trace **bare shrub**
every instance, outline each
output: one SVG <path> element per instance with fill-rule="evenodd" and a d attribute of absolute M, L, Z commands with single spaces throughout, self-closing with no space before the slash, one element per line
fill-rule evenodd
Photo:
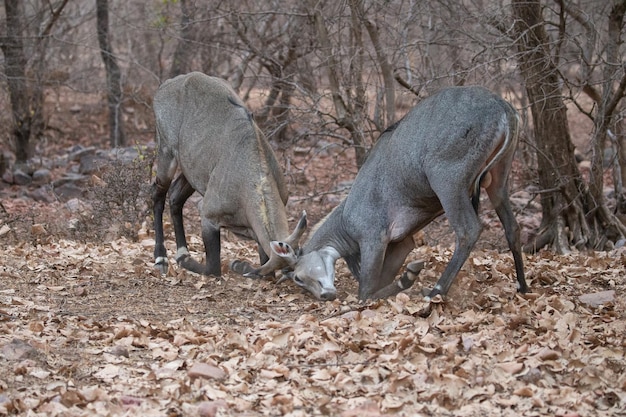
<path fill-rule="evenodd" d="M 120 158 L 114 159 L 109 166 L 102 170 L 102 178 L 94 177 L 91 193 L 92 206 L 91 221 L 86 229 L 91 230 L 96 237 L 108 240 L 123 236 L 133 240 L 137 240 L 137 233 L 151 207 L 150 196 L 150 185 L 151 173 L 154 157 L 154 151 L 145 151 L 130 161 Z"/>

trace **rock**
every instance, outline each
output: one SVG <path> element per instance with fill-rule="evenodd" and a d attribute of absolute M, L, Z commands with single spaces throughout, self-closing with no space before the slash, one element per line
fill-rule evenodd
<path fill-rule="evenodd" d="M 69 153 L 68 158 L 71 161 L 80 161 L 80 160 L 84 155 L 89 154 L 95 154 L 97 150 L 95 147 L 88 147 L 86 148 L 80 145 L 76 145 L 69 149 Z"/>
<path fill-rule="evenodd" d="M 34 172 L 32 176 L 32 182 L 37 185 L 43 185 L 48 183 L 51 181 L 52 175 L 50 170 L 43 168 L 45 169 L 39 169 Z"/>
<path fill-rule="evenodd" d="M 53 186 L 56 188 L 69 183 L 86 183 L 90 177 L 80 174 L 72 173 L 67 172 L 60 178 L 53 182 Z"/>
<path fill-rule="evenodd" d="M 54 194 L 62 201 L 67 201 L 73 199 L 79 198 L 83 196 L 85 192 L 84 188 L 78 186 L 73 183 L 66 183 L 54 189 Z"/>
<path fill-rule="evenodd" d="M 600 292 L 583 294 L 578 297 L 581 302 L 588 305 L 593 307 L 597 307 L 607 303 L 611 303 L 614 302 L 615 292 L 616 291 L 611 290 L 605 291 Z"/>
<path fill-rule="evenodd" d="M 1 226 L 0 227 L 0 237 L 4 236 L 12 230 L 8 225 L 4 224 Z"/>
<path fill-rule="evenodd" d="M 28 197 L 36 201 L 40 202 L 51 203 L 56 201 L 56 197 L 50 190 L 48 187 L 40 187 L 36 189 L 27 193 Z"/>
<path fill-rule="evenodd" d="M 65 206 L 71 213 L 79 213 L 87 210 L 91 208 L 88 204 L 77 198 L 73 198 L 68 200 L 67 199 Z"/>
<path fill-rule="evenodd" d="M 16 169 L 13 173 L 13 183 L 17 185 L 27 185 L 31 183 L 32 181 L 32 177 L 20 169 Z"/>
<path fill-rule="evenodd" d="M 128 147 L 124 148 L 116 148 L 109 151 L 109 158 L 118 160 L 124 164 L 130 163 L 139 157 L 139 150 L 135 147 Z"/>
<path fill-rule="evenodd" d="M 100 154 L 96 153 L 97 154 L 85 154 L 80 158 L 80 162 L 78 172 L 84 175 L 92 174 L 100 171 L 104 167 L 110 165 L 110 160 L 106 157 Z"/>
<path fill-rule="evenodd" d="M 1 352 L 5 359 L 11 361 L 15 361 L 35 358 L 38 354 L 38 351 L 28 343 L 19 339 L 15 338 L 10 342 L 3 346 Z"/>
<path fill-rule="evenodd" d="M 7 183 L 9 184 L 13 184 L 14 182 L 14 178 L 13 173 L 9 170 L 5 170 L 2 175 L 2 180 Z"/>

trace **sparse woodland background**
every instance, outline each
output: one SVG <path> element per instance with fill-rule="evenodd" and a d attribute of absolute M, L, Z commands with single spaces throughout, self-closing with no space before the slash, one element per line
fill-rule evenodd
<path fill-rule="evenodd" d="M 625 0 L 332 0 L 4 0 L 0 6 L 0 384 L 0 415 L 256 415 L 567 416 L 626 415 L 625 236 L 626 130 L 624 125 L 626 78 L 624 30 Z M 503 245 L 497 217 L 483 208 L 483 242 L 468 260 L 445 304 L 436 306 L 429 318 L 421 318 L 419 288 L 390 300 L 361 304 L 355 300 L 355 284 L 344 265 L 338 264 L 338 301 L 317 303 L 287 284 L 245 280 L 225 272 L 221 280 L 198 276 L 174 268 L 163 278 L 153 270 L 149 196 L 154 148 L 152 97 L 159 84 L 171 76 L 196 70 L 228 80 L 247 104 L 278 154 L 290 187 L 289 215 L 294 219 L 306 208 L 314 224 L 342 199 L 379 134 L 422 98 L 445 86 L 481 84 L 501 94 L 519 110 L 524 125 L 510 183 L 514 208 L 522 227 L 531 295 L 515 296 L 510 258 Z M 426 232 L 414 256 L 425 260 L 424 287 L 438 278 L 451 254 L 445 225 Z M 202 251 L 192 197 L 185 212 L 192 253 L 199 259 Z M 226 235 L 222 257 L 256 259 L 252 247 Z"/>
<path fill-rule="evenodd" d="M 254 111 L 256 119 L 275 146 L 286 148 L 310 142 L 341 146 L 354 152 L 356 170 L 381 130 L 402 116 L 418 99 L 448 85 L 479 84 L 489 86 L 516 104 L 525 120 L 524 139 L 519 152 L 519 172 L 533 189 L 533 199 L 542 204 L 542 223 L 526 250 L 535 250 L 547 245 L 564 254 L 571 248 L 608 249 L 624 237 L 626 230 L 619 218 L 624 209 L 622 185 L 626 176 L 622 126 L 626 80 L 623 61 L 622 31 L 626 5 L 621 1 L 598 2 L 528 1 L 386 1 L 306 2 L 141 1 L 4 1 L 2 48 L 4 60 L 2 146 L 21 163 L 46 152 L 47 146 L 60 136 L 73 136 L 54 121 L 54 110 L 79 103 L 106 104 L 110 147 L 140 144 L 151 132 L 150 98 L 162 80 L 194 69 L 229 80 Z M 105 145 L 101 131 L 87 143 Z M 610 207 L 605 196 L 606 187 L 614 187 Z M 581 171 L 574 155 L 589 161 Z M 573 138 L 570 128 L 573 122 L 582 126 Z M 45 102 L 56 104 L 46 110 Z"/>

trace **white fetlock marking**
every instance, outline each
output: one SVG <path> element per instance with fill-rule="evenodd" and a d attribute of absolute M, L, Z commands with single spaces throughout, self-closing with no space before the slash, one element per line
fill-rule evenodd
<path fill-rule="evenodd" d="M 401 289 L 399 290 L 403 290 L 406 288 L 403 285 L 401 280 L 398 280 L 397 282 L 397 286 Z"/>
<path fill-rule="evenodd" d="M 182 247 L 178 248 L 176 256 L 176 261 L 179 262 L 185 257 L 189 256 L 190 254 L 187 248 L 188 247 Z"/>
<path fill-rule="evenodd" d="M 434 288 L 434 289 L 440 291 L 440 293 L 442 289 L 441 285 L 437 284 L 436 284 Z"/>
<path fill-rule="evenodd" d="M 157 257 L 155 260 L 155 266 L 164 265 L 168 265 L 168 261 L 166 257 Z"/>
<path fill-rule="evenodd" d="M 425 302 L 429 302 L 431 301 L 431 297 L 429 296 L 425 296 L 424 299 Z"/>

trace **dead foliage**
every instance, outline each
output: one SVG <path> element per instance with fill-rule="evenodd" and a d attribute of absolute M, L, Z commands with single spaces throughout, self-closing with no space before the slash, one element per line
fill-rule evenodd
<path fill-rule="evenodd" d="M 97 175 L 92 176 L 89 200 L 92 202 L 92 208 L 87 217 L 82 218 L 80 224 L 82 228 L 83 237 L 87 239 L 92 238 L 109 240 L 118 237 L 123 236 L 133 240 L 137 238 L 138 227 L 146 217 L 151 208 L 150 183 L 152 179 L 151 173 L 154 159 L 154 151 L 145 150 L 138 157 L 130 161 L 115 159 Z"/>
<path fill-rule="evenodd" d="M 270 280 L 249 280 L 226 273 L 222 279 L 200 277 L 172 267 L 167 277 L 158 276 L 152 266 L 152 240 L 143 230 L 138 243 L 122 238 L 101 244 L 62 240 L 35 244 L 28 242 L 0 247 L 0 415 L 22 413 L 34 416 L 138 415 L 213 415 L 470 416 L 587 416 L 618 415 L 626 412 L 626 330 L 623 271 L 626 255 L 625 251 L 557 256 L 547 253 L 526 258 L 533 293 L 524 297 L 515 294 L 511 256 L 491 250 L 476 251 L 457 280 L 447 303 L 434 306 L 426 319 L 419 314 L 424 307 L 418 287 L 393 299 L 362 304 L 355 301 L 356 285 L 343 265 L 339 269 L 338 301 L 326 303 L 315 301 L 289 284 L 278 286 Z M 411 256 L 427 260 L 422 285 L 432 285 L 451 253 L 449 246 L 421 247 Z M 226 235 L 225 252 L 232 256 L 254 259 L 253 247 Z M 202 248 L 198 238 L 191 237 L 191 247 Z"/>

